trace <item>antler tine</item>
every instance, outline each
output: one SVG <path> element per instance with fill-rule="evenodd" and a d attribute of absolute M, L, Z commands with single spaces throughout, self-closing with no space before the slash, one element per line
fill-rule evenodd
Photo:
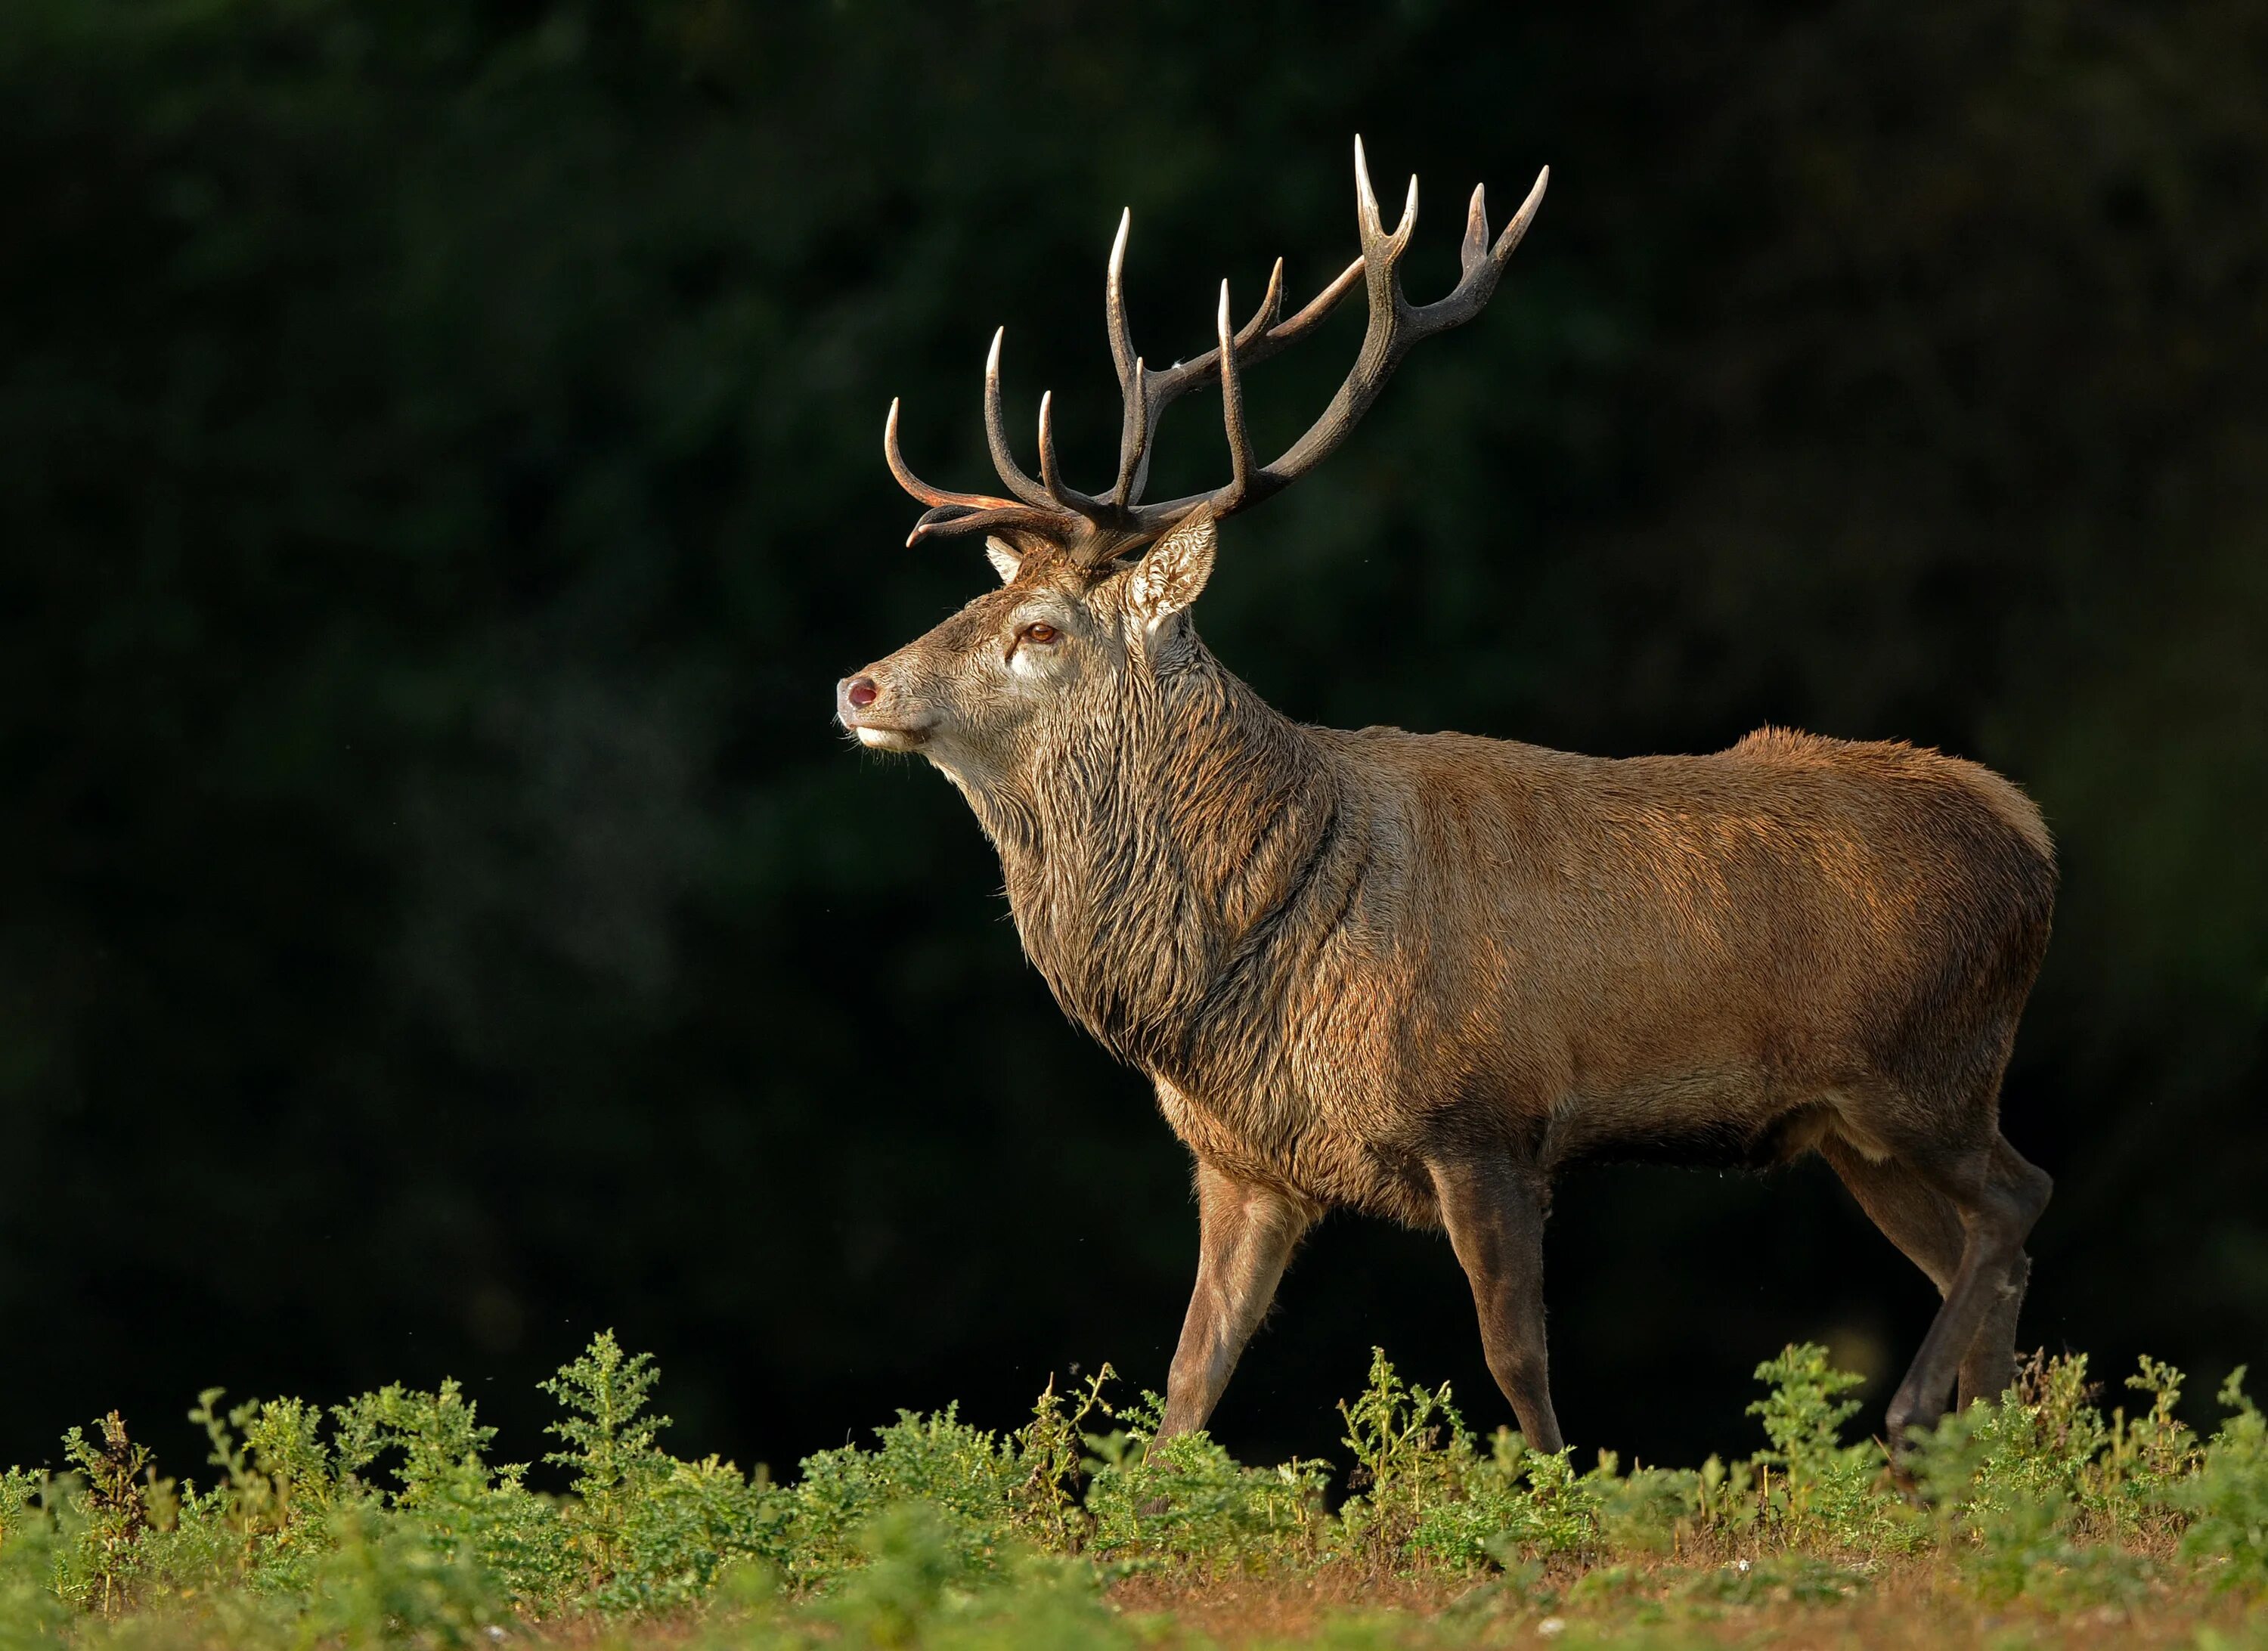
<path fill-rule="evenodd" d="M 1260 307 L 1250 321 L 1233 335 L 1237 350 L 1241 358 L 1254 340 L 1278 324 L 1281 313 L 1284 260 L 1279 256 L 1274 262 Z"/>
<path fill-rule="evenodd" d="M 1365 146 L 1359 132 L 1354 138 L 1354 158 L 1356 173 L 1359 236 L 1366 249 L 1373 240 L 1382 233 L 1379 208 L 1367 168 Z"/>
<path fill-rule="evenodd" d="M 1137 499 L 1146 479 L 1152 411 L 1145 387 L 1148 375 L 1140 357 L 1134 358 L 1131 387 L 1124 392 L 1119 470 L 1109 499 L 1122 509 Z"/>
<path fill-rule="evenodd" d="M 1469 203 L 1465 237 L 1460 249 L 1461 272 L 1469 276 L 1476 262 L 1487 256 L 1489 247 L 1484 183 L 1476 183 Z"/>
<path fill-rule="evenodd" d="M 1052 391 L 1043 393 L 1039 411 L 1039 434 L 1042 487 L 1046 502 L 1062 517 L 1081 517 L 1101 525 L 1114 525 L 1119 519 L 1116 509 L 1071 487 L 1063 481 L 1054 440 L 1051 407 Z"/>
<path fill-rule="evenodd" d="M 932 507 L 964 507 L 972 509 L 1013 508 L 1013 502 L 985 495 L 957 492 L 936 488 L 919 480 L 906 463 L 900 448 L 899 435 L 901 400 L 894 398 L 886 419 L 884 453 L 888 468 L 904 490 Z"/>
<path fill-rule="evenodd" d="M 1065 519 L 1061 512 L 1002 502 L 986 509 L 948 505 L 931 509 L 919 519 L 906 542 L 909 548 L 926 537 L 955 535 L 983 530 L 1031 528 L 1053 538 L 1064 531 Z"/>
<path fill-rule="evenodd" d="M 1209 351 L 1197 361 L 1160 372 L 1150 373 L 1134 350 L 1123 285 L 1124 260 L 1130 231 L 1130 210 L 1123 210 L 1110 254 L 1106 282 L 1107 326 L 1123 405 L 1118 475 L 1105 503 L 1123 507 L 1136 502 L 1146 480 L 1147 460 L 1156 418 L 1168 402 L 1219 370 L 1218 351 Z M 1260 306 L 1235 336 L 1238 351 L 1255 360 L 1292 341 L 1289 335 L 1257 353 L 1248 347 L 1278 326 L 1281 316 L 1283 260 L 1277 259 Z"/>
<path fill-rule="evenodd" d="M 1498 238 L 1491 255 L 1498 261 L 1506 261 L 1523 239 L 1548 188 L 1550 174 L 1549 165 L 1540 168 L 1538 175 L 1523 203 Z"/>
<path fill-rule="evenodd" d="M 1461 253 L 1462 274 L 1456 287 L 1441 300 L 1408 311 L 1408 338 L 1400 347 L 1404 350 L 1419 340 L 1471 319 L 1487 303 L 1512 254 L 1524 237 L 1548 188 L 1550 169 L 1543 167 L 1524 202 L 1491 248 L 1487 246 L 1487 225 L 1482 189 L 1476 187 L 1470 210 L 1465 242 Z"/>
<path fill-rule="evenodd" d="M 1059 468 L 1053 437 L 1051 414 L 1051 390 L 1042 393 L 1039 409 L 1038 429 L 1042 484 L 1051 501 L 1055 501 L 1062 484 Z"/>
<path fill-rule="evenodd" d="M 1138 495 L 1146 470 L 1152 409 L 1145 391 L 1145 374 L 1140 357 L 1135 353 L 1123 289 L 1123 264 L 1130 231 L 1130 210 L 1124 209 L 1114 241 L 1108 267 L 1106 287 L 1106 318 L 1110 346 L 1121 390 L 1123 411 L 1119 467 L 1108 500 L 1122 508 Z"/>
<path fill-rule="evenodd" d="M 1130 232 L 1130 208 L 1123 209 L 1108 261 L 1106 288 L 1106 311 L 1111 351 L 1122 388 L 1130 393 L 1130 386 L 1138 381 L 1135 370 L 1137 363 L 1123 291 L 1123 264 Z"/>
<path fill-rule="evenodd" d="M 998 473 L 1009 490 L 1025 503 L 1036 506 L 1048 506 L 1054 502 L 1043 486 L 1022 471 L 1014 456 L 1006 434 L 1000 383 L 1000 363 L 1005 331 L 1005 326 L 996 330 L 985 365 L 984 417 L 988 446 Z"/>
<path fill-rule="evenodd" d="M 1280 321 L 1270 318 L 1270 305 L 1280 307 L 1280 258 L 1261 310 L 1236 335 L 1240 365 L 1249 366 L 1265 359 L 1315 329 L 1336 307 L 1364 274 L 1365 261 L 1359 256 L 1300 312 Z M 1219 372 L 1218 348 L 1170 368 L 1150 372 L 1145 387 L 1153 414 L 1189 389 L 1209 382 Z"/>
<path fill-rule="evenodd" d="M 1414 173 L 1410 179 L 1404 211 L 1396 228 L 1390 237 L 1384 232 L 1377 202 L 1368 173 L 1363 143 L 1359 133 L 1353 141 L 1358 191 L 1359 227 L 1366 258 L 1381 242 L 1389 243 L 1392 255 L 1398 258 L 1414 231 L 1418 203 L 1418 181 Z"/>
<path fill-rule="evenodd" d="M 1484 194 L 1476 188 L 1469 208 L 1461 257 L 1462 276 L 1451 294 L 1432 305 L 1412 307 L 1402 292 L 1396 267 L 1414 232 L 1418 199 L 1417 181 L 1413 175 L 1402 218 L 1390 233 L 1384 229 L 1360 136 L 1354 144 L 1359 231 L 1365 257 L 1354 267 L 1365 275 L 1370 311 L 1365 337 L 1352 370 L 1315 423 L 1277 461 L 1257 472 L 1241 470 L 1221 490 L 1138 508 L 1135 525 L 1144 531 L 1161 530 L 1200 505 L 1210 505 L 1219 516 L 1253 505 L 1291 484 L 1341 445 L 1408 350 L 1423 338 L 1469 320 L 1484 306 L 1540 203 L 1550 177 L 1546 167 L 1493 248 L 1488 246 Z"/>
<path fill-rule="evenodd" d="M 914 475 L 903 459 L 899 442 L 901 402 L 894 397 L 886 421 L 883 454 L 893 475 L 905 490 L 930 507 L 917 521 L 906 542 L 909 547 L 931 534 L 954 534 L 986 527 L 1045 527 L 1060 525 L 1061 514 L 988 495 L 956 492 L 931 486 Z"/>
<path fill-rule="evenodd" d="M 1128 439 L 1122 443 L 1122 473 L 1112 498 L 1130 509 L 1138 501 L 1146 479 L 1146 462 L 1159 418 L 1166 408 L 1188 391 L 1204 387 L 1219 376 L 1221 355 L 1219 345 L 1188 361 L 1139 375 L 1142 392 L 1139 408 L 1130 402 L 1126 420 Z M 1277 260 L 1260 307 L 1234 336 L 1238 365 L 1245 368 L 1268 358 L 1316 329 L 1364 275 L 1365 261 L 1358 257 L 1296 314 L 1281 321 L 1283 260 Z"/>
<path fill-rule="evenodd" d="M 1254 463 L 1248 434 L 1244 423 L 1238 350 L 1230 328 L 1229 283 L 1223 279 L 1216 319 L 1225 428 L 1232 461 L 1232 483 L 1216 498 L 1217 508 L 1232 512 L 1241 504 L 1249 486 Z"/>

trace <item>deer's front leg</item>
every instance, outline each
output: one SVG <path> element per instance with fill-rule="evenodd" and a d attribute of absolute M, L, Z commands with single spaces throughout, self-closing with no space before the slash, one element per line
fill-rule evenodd
<path fill-rule="evenodd" d="M 1168 1378 L 1167 1403 L 1159 1439 L 1204 1428 L 1241 1352 L 1266 1312 L 1291 1256 L 1313 1218 L 1297 1201 L 1266 1187 L 1233 1179 L 1200 1158 L 1196 1175 L 1201 1227 L 1198 1275 Z"/>
<path fill-rule="evenodd" d="M 1441 1215 L 1458 1260 L 1467 1272 L 1478 1311 L 1484 1352 L 1492 1374 L 1513 1408 L 1526 1441 L 1535 1449 L 1554 1453 L 1564 1446 L 1549 1391 L 1543 1291 L 1543 1235 L 1550 1198 L 1543 1177 L 1509 1161 L 1440 1162 L 1431 1166 Z"/>

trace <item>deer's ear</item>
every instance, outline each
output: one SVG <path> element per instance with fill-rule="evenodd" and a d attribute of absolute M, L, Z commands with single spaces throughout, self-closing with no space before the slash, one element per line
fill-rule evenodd
<path fill-rule="evenodd" d="M 984 544 L 985 554 L 1003 584 L 1012 583 L 1021 566 L 1020 554 L 1009 543 L 998 537 L 987 535 Z"/>
<path fill-rule="evenodd" d="M 1211 508 L 1202 507 L 1167 533 L 1144 556 L 1130 576 L 1128 599 L 1129 613 L 1147 630 L 1155 631 L 1161 623 L 1193 603 L 1205 585 L 1214 564 L 1218 528 Z"/>

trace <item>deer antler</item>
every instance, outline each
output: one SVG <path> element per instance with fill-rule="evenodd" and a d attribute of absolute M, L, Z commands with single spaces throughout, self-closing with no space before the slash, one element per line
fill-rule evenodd
<path fill-rule="evenodd" d="M 1051 394 L 1042 397 L 1040 417 L 1041 476 L 1036 482 L 1018 465 L 1005 432 L 998 375 L 1004 328 L 996 333 L 986 366 L 984 406 L 988 446 L 1012 499 L 933 489 L 913 476 L 897 446 L 898 404 L 894 401 L 885 431 L 885 458 L 902 488 L 931 507 L 908 538 L 1021 527 L 1056 541 L 1091 564 L 1149 542 L 1202 505 L 1223 518 L 1273 496 L 1308 472 L 1344 442 L 1402 359 L 1418 341 L 1472 319 L 1486 304 L 1539 207 L 1550 175 L 1543 169 L 1521 206 L 1491 246 L 1482 186 L 1470 199 L 1457 285 L 1446 298 L 1424 306 L 1410 306 L 1402 291 L 1397 268 L 1414 231 L 1418 195 L 1413 174 L 1402 218 L 1390 234 L 1384 229 L 1359 136 L 1354 144 L 1361 256 L 1290 319 L 1281 319 L 1283 261 L 1278 260 L 1258 310 L 1242 328 L 1231 332 L 1227 283 L 1222 284 L 1213 350 L 1164 370 L 1149 370 L 1133 349 L 1122 278 L 1131 212 L 1123 215 L 1109 262 L 1105 299 L 1109 340 L 1123 403 L 1118 473 L 1110 492 L 1096 498 L 1071 488 L 1061 478 L 1052 434 Z M 1348 378 L 1314 424 L 1274 462 L 1256 468 L 1242 414 L 1241 372 L 1314 330 L 1359 279 L 1367 287 L 1368 321 L 1362 346 Z M 1141 504 L 1159 420 L 1166 407 L 1186 392 L 1219 381 L 1233 476 L 1220 488 L 1160 503 Z"/>
<path fill-rule="evenodd" d="M 1161 371 L 1147 370 L 1133 350 L 1123 291 L 1123 260 L 1130 226 L 1130 210 L 1123 214 L 1111 254 L 1106 293 L 1111 348 L 1119 375 L 1124 410 L 1119 475 L 1110 499 L 1123 508 L 1136 505 L 1144 488 L 1157 423 L 1165 408 L 1182 394 L 1219 378 L 1224 357 L 1233 354 L 1237 368 L 1258 363 L 1316 329 L 1361 278 L 1365 261 L 1359 257 L 1292 318 L 1281 321 L 1283 262 L 1277 260 L 1259 310 L 1234 335 L 1233 350 L 1219 345 L 1190 360 Z"/>

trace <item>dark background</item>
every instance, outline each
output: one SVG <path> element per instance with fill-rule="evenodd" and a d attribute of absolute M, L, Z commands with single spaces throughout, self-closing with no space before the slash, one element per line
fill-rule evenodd
<path fill-rule="evenodd" d="M 660 1355 L 675 1447 L 783 1464 L 913 1405 L 1010 1423 L 1051 1369 L 1104 1360 L 1160 1386 L 1195 1253 L 1184 1160 L 1138 1083 L 1067 1029 L 1020 953 L 975 822 L 937 775 L 850 750 L 828 720 L 834 679 L 907 640 L 991 579 L 968 543 L 900 548 L 913 515 L 876 451 L 895 393 L 915 467 L 946 485 L 988 484 L 976 413 L 985 342 L 1004 319 L 1018 428 L 1052 384 L 1074 479 L 1107 475 L 1118 414 L 1101 328 L 1101 268 L 1121 204 L 1132 204 L 1136 335 L 1153 360 L 1202 348 L 1223 273 L 1247 310 L 1278 252 L 1301 299 L 1353 252 L 1350 135 L 1363 132 L 1385 197 L 1425 176 L 1413 294 L 1447 290 L 1465 191 L 1485 178 L 1499 221 L 1548 160 L 1552 193 L 1489 313 L 1415 355 L 1351 446 L 1311 483 L 1229 530 L 1201 623 L 1221 657 L 1298 718 L 1467 729 L 1614 754 L 1717 748 L 1763 721 L 1935 743 L 1999 766 L 2036 794 L 2063 844 L 2066 894 L 2005 1106 L 2008 1133 L 2056 1176 L 2025 1337 L 2091 1351 L 2114 1380 L 2146 1349 L 2212 1381 L 2268 1351 L 2268 12 L 2256 4 L 1557 7 L 838 4 L 11 0 L 0 17 L 0 1461 L 52 1459 L 59 1430 L 117 1404 L 178 1471 L 198 1470 L 183 1411 L 200 1386 L 333 1399 L 388 1380 L 466 1379 L 515 1458 L 541 1451 L 534 1381 L 604 1325 Z M 1879 1378 L 1911 1353 L 1935 1298 L 1814 1164 L 1764 1181 L 1659 1169 L 1585 1172 L 1564 1186 L 1551 1246 L 1555 1379 L 1571 1437 L 1669 1461 L 1751 1446 L 1749 1368 L 1791 1338 L 1819 1337 Z M 1462 1283 L 1441 1241 L 1343 1219 L 1313 1242 L 1217 1419 L 1241 1455 L 1327 1450 L 1373 1342 L 1498 1423 Z M 1263 443 L 1302 426 L 1347 367 L 1358 307 L 1251 381 Z M 1226 474 L 1205 401 L 1168 422 L 1160 492 Z"/>

